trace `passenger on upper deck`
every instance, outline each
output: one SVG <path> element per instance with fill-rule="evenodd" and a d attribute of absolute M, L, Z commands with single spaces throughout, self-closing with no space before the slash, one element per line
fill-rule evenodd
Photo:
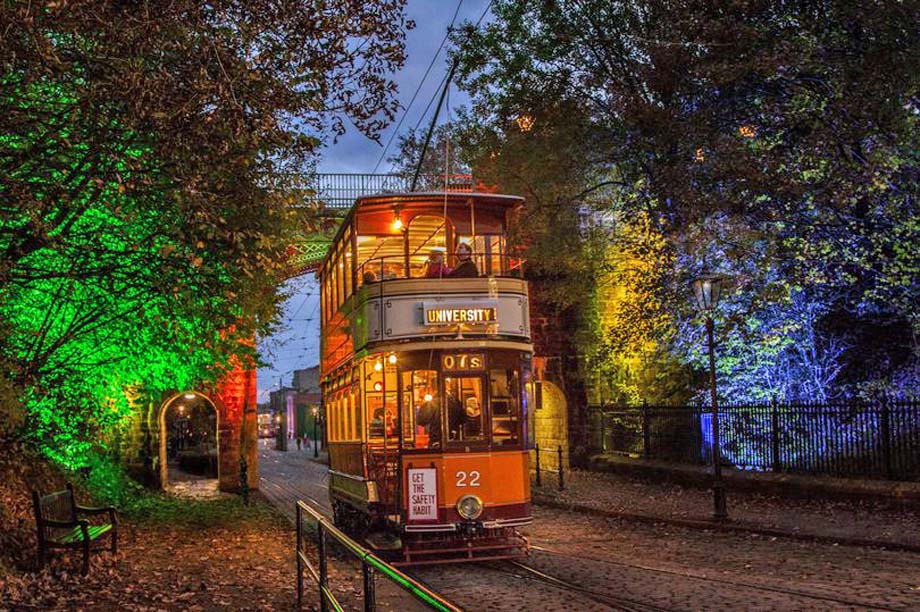
<path fill-rule="evenodd" d="M 432 249 L 429 255 L 426 273 L 426 278 L 438 278 L 448 276 L 452 270 L 443 263 L 443 251 L 436 249 Z"/>
<path fill-rule="evenodd" d="M 479 275 L 476 265 L 471 258 L 472 250 L 468 244 L 464 243 L 460 243 L 457 249 L 457 256 L 460 263 L 447 276 L 454 277 L 478 277 Z"/>

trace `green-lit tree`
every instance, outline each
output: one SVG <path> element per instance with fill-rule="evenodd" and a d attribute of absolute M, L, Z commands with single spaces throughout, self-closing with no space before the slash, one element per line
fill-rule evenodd
<path fill-rule="evenodd" d="M 163 5 L 83 2 L 42 5 L 7 3 L 0 6 L 0 28 L 4 33 L 0 79 L 0 308 L 5 383 L 27 408 L 26 434 L 60 459 L 70 461 L 101 431 L 109 428 L 127 412 L 138 392 L 155 393 L 215 379 L 234 356 L 248 357 L 252 335 L 270 330 L 279 300 L 277 283 L 284 271 L 288 244 L 313 222 L 292 175 L 309 167 L 325 132 L 342 133 L 346 121 L 373 137 L 395 112 L 394 85 L 386 75 L 402 64 L 405 22 L 402 0 L 361 5 L 340 0 L 325 3 L 246 1 L 224 6 L 188 0 Z"/>

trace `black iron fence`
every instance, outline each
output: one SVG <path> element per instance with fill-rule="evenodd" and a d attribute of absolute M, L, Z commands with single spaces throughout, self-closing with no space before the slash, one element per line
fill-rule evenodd
<path fill-rule="evenodd" d="M 839 476 L 912 480 L 920 478 L 920 402 L 916 399 L 894 399 L 882 397 L 873 402 L 780 402 L 728 404 L 719 407 L 720 448 L 723 462 L 741 469 Z M 644 404 L 639 406 L 596 405 L 590 407 L 593 450 L 673 462 L 703 464 L 711 461 L 711 410 L 708 406 L 687 405 L 677 406 Z"/>

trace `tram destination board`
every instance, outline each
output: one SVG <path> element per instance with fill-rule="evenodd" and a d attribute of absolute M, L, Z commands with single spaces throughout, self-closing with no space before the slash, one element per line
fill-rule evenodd
<path fill-rule="evenodd" d="M 485 369 L 485 356 L 481 353 L 450 353 L 441 355 L 441 369 L 446 372 L 453 371 L 476 371 Z"/>
<path fill-rule="evenodd" d="M 433 303 L 429 302 L 423 302 L 423 316 L 425 325 L 455 325 L 460 324 L 473 325 L 493 323 L 498 321 L 497 305 L 495 301 L 467 303 L 437 302 Z"/>

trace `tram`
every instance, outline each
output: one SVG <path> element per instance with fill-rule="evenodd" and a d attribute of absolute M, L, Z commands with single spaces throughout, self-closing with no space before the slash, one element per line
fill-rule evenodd
<path fill-rule="evenodd" d="M 522 260 L 510 253 L 506 238 L 508 223 L 524 200 L 518 196 L 448 191 L 428 193 L 385 194 L 359 198 L 345 218 L 318 273 L 321 283 L 321 378 L 330 463 L 329 491 L 336 523 L 397 563 L 416 564 L 501 558 L 526 554 L 529 544 L 517 529 L 532 522 L 528 450 L 534 446 L 532 360 L 527 283 L 523 280 Z"/>

